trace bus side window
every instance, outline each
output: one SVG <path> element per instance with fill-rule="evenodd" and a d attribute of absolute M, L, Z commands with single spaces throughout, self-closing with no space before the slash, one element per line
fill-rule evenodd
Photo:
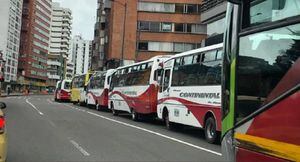
<path fill-rule="evenodd" d="M 110 84 L 110 81 L 111 77 L 110 75 L 107 79 L 107 84 Z"/>
<path fill-rule="evenodd" d="M 193 59 L 193 64 L 200 63 L 201 54 L 200 56 L 200 54 L 196 54 Z"/>
<path fill-rule="evenodd" d="M 158 69 L 154 71 L 154 81 L 156 81 L 160 82 L 161 78 L 160 80 L 162 71 L 161 69 Z"/>
<path fill-rule="evenodd" d="M 164 75 L 163 87 L 163 91 L 167 90 L 169 88 L 170 76 L 170 69 L 166 69 L 168 70 L 165 70 Z"/>

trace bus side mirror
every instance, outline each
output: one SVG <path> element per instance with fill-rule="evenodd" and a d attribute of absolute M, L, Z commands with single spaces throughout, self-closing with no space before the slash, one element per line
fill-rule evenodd
<path fill-rule="evenodd" d="M 4 102 L 0 102 L 0 109 L 5 109 L 6 108 L 6 104 Z"/>

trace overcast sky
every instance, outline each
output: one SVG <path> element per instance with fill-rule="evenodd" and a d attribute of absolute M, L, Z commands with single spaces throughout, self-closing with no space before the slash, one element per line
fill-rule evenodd
<path fill-rule="evenodd" d="M 83 38 L 89 40 L 93 40 L 94 31 L 94 27 L 96 20 L 96 18 L 97 0 L 53 0 L 53 2 L 59 2 L 61 7 L 63 7 L 71 9 L 72 11 L 73 22 L 72 27 L 72 36 L 76 35 L 81 34 Z"/>

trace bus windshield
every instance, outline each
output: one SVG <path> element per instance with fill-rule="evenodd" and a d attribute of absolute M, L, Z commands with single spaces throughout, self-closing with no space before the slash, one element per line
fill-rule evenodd
<path fill-rule="evenodd" d="M 300 82 L 300 77 L 293 76 L 293 66 L 298 66 L 300 61 L 299 59 L 300 55 L 299 51 L 300 49 L 300 24 L 296 24 L 272 30 L 241 37 L 240 42 L 240 47 L 238 68 L 239 82 L 237 89 L 237 110 L 236 108 L 237 122 L 247 116 L 285 92 L 294 87 Z M 249 80 L 254 80 L 254 82 L 249 82 Z"/>
<path fill-rule="evenodd" d="M 70 89 L 71 83 L 69 82 L 65 82 L 64 89 Z"/>
<path fill-rule="evenodd" d="M 256 25 L 264 23 L 272 22 L 276 21 L 295 16 L 300 14 L 300 1 L 298 0 L 251 0 L 250 5 L 250 14 L 248 14 L 250 18 L 250 26 Z"/>

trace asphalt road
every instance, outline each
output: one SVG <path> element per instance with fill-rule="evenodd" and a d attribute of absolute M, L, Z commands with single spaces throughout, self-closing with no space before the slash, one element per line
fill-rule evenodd
<path fill-rule="evenodd" d="M 168 131 L 160 121 L 152 121 L 136 122 L 132 121 L 128 115 L 112 116 L 111 112 L 98 111 L 75 105 L 68 103 L 57 103 L 53 102 L 52 96 L 23 96 L 21 97 L 14 97 L 0 98 L 0 101 L 4 101 L 7 105 L 7 109 L 5 109 L 7 125 L 8 138 L 8 162 L 35 162 L 44 161 L 48 162 L 61 161 L 69 162 L 74 161 L 159 161 L 222 161 L 221 150 L 220 145 L 209 144 L 205 141 L 203 131 L 189 128 L 173 131 Z"/>

